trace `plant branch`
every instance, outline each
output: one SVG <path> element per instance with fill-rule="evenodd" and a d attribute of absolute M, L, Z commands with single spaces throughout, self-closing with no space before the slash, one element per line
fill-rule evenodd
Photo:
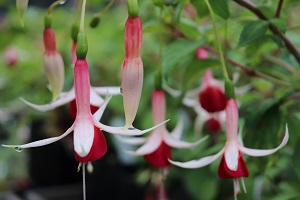
<path fill-rule="evenodd" d="M 271 25 L 270 23 L 269 28 L 273 33 L 281 38 L 289 52 L 293 55 L 299 64 L 300 64 L 300 53 L 290 40 L 275 26 L 272 23 Z M 266 21 L 270 21 L 269 20 L 256 6 L 251 3 L 247 2 L 243 0 L 232 0 L 241 6 L 246 8 L 252 12 L 259 18 Z"/>
<path fill-rule="evenodd" d="M 285 0 L 279 0 L 277 8 L 275 15 L 276 18 L 279 18 L 280 16 L 280 14 L 282 9 L 283 1 Z"/>
<path fill-rule="evenodd" d="M 248 76 L 254 76 L 259 77 L 263 79 L 267 80 L 281 86 L 286 87 L 292 87 L 292 85 L 291 84 L 281 80 L 275 78 L 260 72 L 256 70 L 250 68 L 237 62 L 226 56 L 224 56 L 224 59 L 228 62 L 238 67 L 244 71 Z M 204 46 L 204 48 L 213 54 L 217 56 L 219 56 L 219 52 L 216 50 L 208 46 Z"/>

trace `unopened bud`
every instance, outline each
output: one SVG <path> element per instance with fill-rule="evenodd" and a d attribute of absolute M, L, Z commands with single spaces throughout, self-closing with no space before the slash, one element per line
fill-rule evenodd
<path fill-rule="evenodd" d="M 73 41 L 76 42 L 77 42 L 77 37 L 79 32 L 79 28 L 78 24 L 74 23 L 71 27 L 71 36 Z"/>
<path fill-rule="evenodd" d="M 130 17 L 138 17 L 139 15 L 139 9 L 137 0 L 127 0 L 128 14 Z"/>
<path fill-rule="evenodd" d="M 87 38 L 85 34 L 86 33 L 80 32 L 79 33 L 77 37 L 77 42 L 76 51 L 77 59 L 85 59 L 88 51 L 88 45 Z"/>
<path fill-rule="evenodd" d="M 226 80 L 225 78 L 225 91 L 227 99 L 230 99 L 235 97 L 234 89 L 234 85 L 232 81 L 231 80 L 227 78 Z"/>
<path fill-rule="evenodd" d="M 94 17 L 90 23 L 90 27 L 92 28 L 96 28 L 100 22 L 100 17 L 96 17 L 98 16 Z"/>

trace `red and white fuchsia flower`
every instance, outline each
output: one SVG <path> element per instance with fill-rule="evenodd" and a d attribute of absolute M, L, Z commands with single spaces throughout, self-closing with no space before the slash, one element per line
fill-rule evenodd
<path fill-rule="evenodd" d="M 53 93 L 53 100 L 57 99 L 59 96 L 62 90 L 64 82 L 64 65 L 63 60 L 60 54 L 56 49 L 55 35 L 53 30 L 50 25 L 50 27 L 46 27 L 43 34 L 45 50 L 44 59 L 44 66 L 48 80 L 50 84 L 52 93 Z"/>
<path fill-rule="evenodd" d="M 288 141 L 289 137 L 287 125 L 286 128 L 285 135 L 281 143 L 277 148 L 273 149 L 265 150 L 251 149 L 244 147 L 242 141 L 238 139 L 238 108 L 235 99 L 228 99 L 226 106 L 226 132 L 227 138 L 225 146 L 221 151 L 214 155 L 201 158 L 201 159 L 185 162 L 181 162 L 169 161 L 174 165 L 185 168 L 198 168 L 203 167 L 211 163 L 217 159 L 222 156 L 218 171 L 218 176 L 221 178 L 234 178 L 234 192 L 235 200 L 237 195 L 240 191 L 240 187 L 238 182 L 238 178 L 247 177 L 249 174 L 246 163 L 243 158 L 243 154 L 259 157 L 269 155 L 274 153 L 285 146 Z M 245 190 L 244 184 L 242 179 L 242 182 Z"/>
<path fill-rule="evenodd" d="M 74 83 L 77 111 L 76 118 L 72 126 L 64 133 L 58 137 L 54 137 L 37 141 L 22 145 L 2 145 L 5 147 L 10 147 L 19 150 L 27 148 L 42 146 L 55 142 L 63 138 L 73 131 L 74 145 L 74 152 L 76 160 L 81 163 L 85 163 L 89 161 L 93 161 L 98 159 L 103 156 L 106 152 L 106 142 L 101 130 L 114 134 L 131 135 L 141 135 L 147 132 L 152 130 L 161 125 L 161 124 L 149 129 L 143 131 L 136 129 L 123 129 L 123 127 L 113 127 L 107 126 L 99 122 L 100 119 L 108 102 L 104 103 L 96 113 L 93 116 L 90 109 L 90 80 L 89 76 L 88 65 L 85 59 L 80 59 L 76 61 L 74 69 Z"/>
<path fill-rule="evenodd" d="M 125 114 L 125 124 L 124 129 L 131 127 L 136 115 L 141 95 L 143 83 L 143 63 L 141 58 L 142 40 L 142 26 L 141 21 L 139 17 L 128 17 L 125 26 L 124 42 L 125 44 L 125 58 L 122 65 L 122 85 L 121 85 L 123 97 L 123 102 Z"/>
<path fill-rule="evenodd" d="M 181 119 L 178 123 L 175 129 L 170 134 L 165 125 L 159 127 L 152 131 L 152 133 L 146 138 L 120 138 L 121 141 L 131 144 L 138 145 L 144 144 L 140 148 L 133 152 L 129 152 L 130 154 L 137 155 L 143 155 L 146 160 L 153 166 L 163 168 L 169 166 L 170 164 L 168 160 L 171 158 L 171 148 L 192 148 L 196 146 L 206 139 L 206 137 L 199 140 L 193 143 L 191 143 L 180 140 L 183 130 L 183 123 Z M 153 91 L 152 100 L 152 109 L 154 125 L 158 125 L 160 122 L 165 120 L 166 106 L 166 100 L 164 91 L 160 90 Z"/>

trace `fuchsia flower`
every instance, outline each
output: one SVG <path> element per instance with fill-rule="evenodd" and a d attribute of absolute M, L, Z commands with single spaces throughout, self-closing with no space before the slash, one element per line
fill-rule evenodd
<path fill-rule="evenodd" d="M 46 111 L 51 110 L 70 102 L 70 113 L 73 118 L 75 118 L 76 114 L 76 107 L 75 94 L 74 85 L 68 92 L 64 92 L 60 93 L 59 97 L 52 101 L 48 103 L 43 105 L 39 105 L 31 103 L 22 98 L 21 99 L 23 102 L 35 109 L 42 111 Z M 121 88 L 116 86 L 102 87 L 92 87 L 91 85 L 90 90 L 90 101 L 92 113 L 96 112 L 99 108 L 104 102 L 104 99 L 100 96 L 103 95 L 119 95 L 121 94 L 120 89 Z M 76 52 L 76 47 L 77 43 L 73 41 L 72 50 L 72 66 L 74 66 L 77 59 Z"/>
<path fill-rule="evenodd" d="M 62 90 L 64 81 L 64 64 L 61 56 L 57 50 L 56 51 L 55 35 L 53 29 L 50 27 L 44 29 L 44 33 L 43 34 L 45 50 L 44 59 L 44 66 L 48 80 L 51 86 L 51 90 L 53 94 L 53 100 L 57 99 L 59 96 Z"/>
<path fill-rule="evenodd" d="M 209 57 L 208 54 L 207 50 L 205 48 L 199 47 L 196 51 L 196 57 L 199 59 L 207 59 Z"/>
<path fill-rule="evenodd" d="M 223 82 L 217 80 L 213 78 L 211 69 L 208 69 L 203 76 L 201 86 L 195 89 L 186 92 L 185 96 L 183 99 L 183 104 L 190 107 L 193 107 L 196 113 L 197 113 L 197 117 L 195 121 L 195 132 L 202 132 L 204 125 L 208 131 L 212 133 L 218 133 L 225 124 L 225 115 L 224 108 L 225 110 L 226 99 L 224 89 Z M 179 91 L 163 86 L 167 91 L 174 96 L 179 96 Z"/>
<path fill-rule="evenodd" d="M 236 196 L 240 191 L 240 187 L 238 182 L 238 178 L 247 177 L 249 174 L 246 163 L 243 158 L 243 153 L 252 156 L 264 156 L 269 155 L 274 153 L 280 149 L 285 146 L 288 141 L 289 135 L 287 125 L 285 135 L 281 143 L 278 147 L 274 149 L 264 150 L 251 149 L 244 147 L 242 141 L 238 139 L 238 108 L 235 99 L 228 99 L 226 107 L 226 132 L 227 138 L 225 146 L 221 151 L 214 155 L 205 157 L 200 159 L 182 163 L 182 162 L 169 161 L 174 165 L 185 168 L 198 168 L 203 167 L 211 163 L 217 159 L 222 156 L 218 171 L 218 176 L 221 178 L 234 178 L 234 194 L 236 200 Z M 243 186 L 245 191 L 244 183 L 242 179 Z"/>
<path fill-rule="evenodd" d="M 139 17 L 128 17 L 125 26 L 124 42 L 125 44 L 125 58 L 122 65 L 122 85 L 121 85 L 123 97 L 123 102 L 125 114 L 125 124 L 124 128 L 126 129 L 129 127 L 131 127 L 136 115 L 141 95 L 143 82 L 143 65 L 142 60 L 140 56 L 142 47 L 142 26 L 141 21 Z"/>
<path fill-rule="evenodd" d="M 4 52 L 4 56 L 5 62 L 9 67 L 14 67 L 16 64 L 18 60 L 18 52 L 16 48 L 17 47 L 12 46 L 8 46 L 5 50 Z"/>
<path fill-rule="evenodd" d="M 203 83 L 202 83 L 199 95 L 199 101 L 201 105 L 206 111 L 211 113 L 223 111 L 225 109 L 226 103 L 226 98 L 223 85 L 222 83 L 214 79 L 212 75 L 212 70 L 208 69 L 205 73 L 203 77 Z"/>
<path fill-rule="evenodd" d="M 178 148 L 192 148 L 196 146 L 206 139 L 206 137 L 199 140 L 193 143 L 189 143 L 181 140 L 180 139 L 183 129 L 183 122 L 180 120 L 176 127 L 171 134 L 167 130 L 165 125 L 163 125 L 154 130 L 147 138 L 120 138 L 121 141 L 132 144 L 137 145 L 144 144 L 134 152 L 128 152 L 134 155 L 144 155 L 145 158 L 151 165 L 162 168 L 169 166 L 169 161 L 167 160 L 171 158 L 171 147 Z M 161 90 L 157 90 L 153 92 L 152 99 L 152 109 L 154 125 L 158 125 L 160 122 L 165 120 L 166 104 L 165 93 Z"/>
<path fill-rule="evenodd" d="M 63 138 L 73 131 L 74 145 L 74 152 L 76 160 L 81 163 L 85 163 L 89 161 L 93 161 L 98 159 L 103 156 L 106 152 L 107 148 L 105 139 L 101 130 L 114 134 L 133 135 L 140 135 L 152 130 L 157 127 L 161 125 L 161 124 L 149 129 L 143 131 L 136 129 L 126 129 L 126 130 L 121 127 L 113 127 L 107 126 L 99 122 L 100 119 L 108 102 L 107 100 L 93 116 L 90 109 L 90 80 L 89 76 L 88 65 L 85 59 L 80 59 L 76 61 L 74 69 L 74 83 L 77 111 L 76 118 L 72 126 L 64 133 L 60 136 L 41 140 L 22 145 L 3 145 L 1 146 L 14 148 L 17 150 L 21 150 L 25 148 L 36 147 L 45 145 L 50 144 L 59 140 Z"/>

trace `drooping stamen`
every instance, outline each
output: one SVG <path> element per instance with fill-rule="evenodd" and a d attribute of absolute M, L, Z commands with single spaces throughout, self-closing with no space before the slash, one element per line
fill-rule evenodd
<path fill-rule="evenodd" d="M 233 179 L 234 185 L 233 183 L 234 187 L 234 199 L 237 200 L 237 196 L 240 192 L 240 187 L 238 181 L 238 179 L 236 178 Z"/>
<path fill-rule="evenodd" d="M 247 192 L 243 178 L 241 178 L 242 185 L 243 187 L 244 193 L 248 193 Z"/>
<path fill-rule="evenodd" d="M 78 165 L 77 170 L 77 172 L 79 172 L 82 165 L 81 161 Z"/>

